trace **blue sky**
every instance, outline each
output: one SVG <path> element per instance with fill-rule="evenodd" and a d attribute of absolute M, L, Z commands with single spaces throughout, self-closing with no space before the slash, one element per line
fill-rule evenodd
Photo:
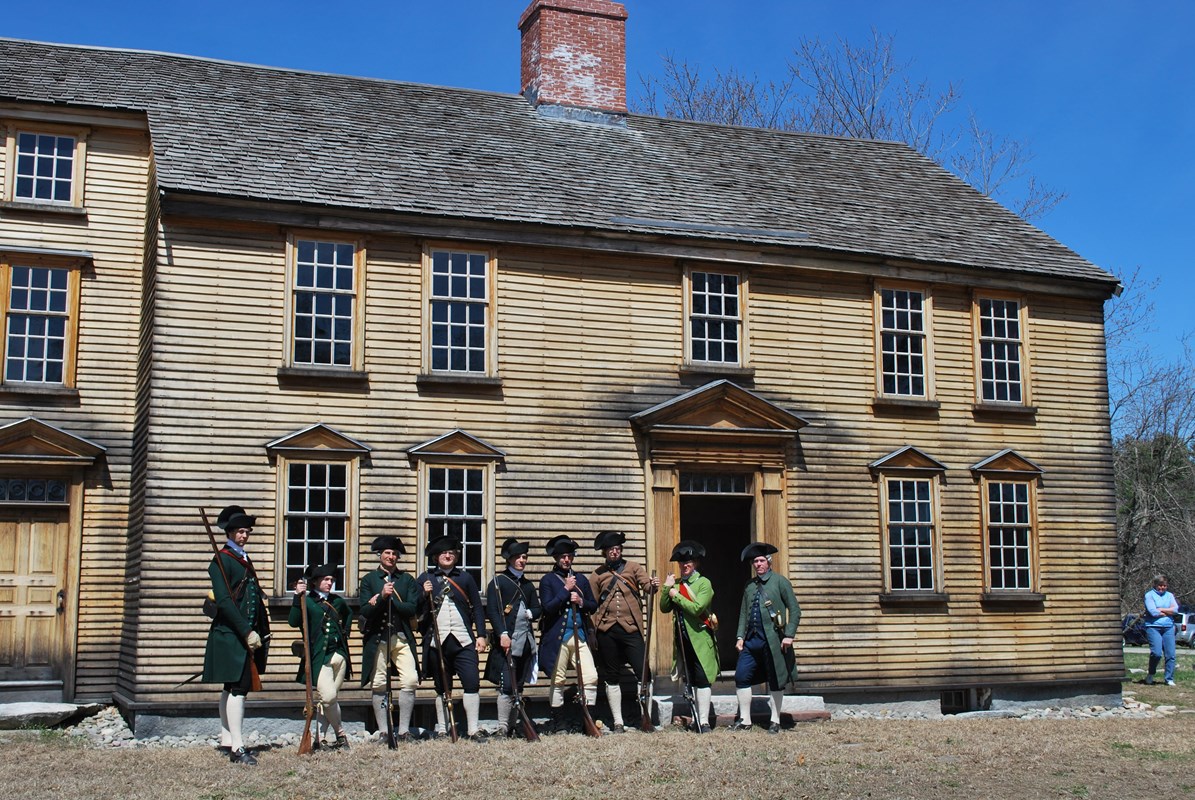
<path fill-rule="evenodd" d="M 669 53 L 709 70 L 730 67 L 766 78 L 780 75 L 799 36 L 866 38 L 872 27 L 895 36 L 899 57 L 913 61 L 912 73 L 940 85 L 953 80 L 985 126 L 1008 137 L 1027 140 L 1036 154 L 1031 169 L 1040 181 L 1069 195 L 1062 205 L 1036 224 L 1094 263 L 1123 275 L 1139 268 L 1143 278 L 1159 282 L 1152 295 L 1157 311 L 1148 343 L 1164 359 L 1180 354 L 1179 337 L 1195 330 L 1195 174 L 1195 59 L 1191 55 L 1195 3 L 1188 0 L 1002 0 L 988 3 L 933 0 L 811 2 L 807 0 L 628 0 L 628 79 L 633 93 L 640 75 L 658 72 L 661 54 Z M 518 18 L 530 0 L 444 0 L 438 3 L 360 0 L 351 3 L 206 0 L 188 3 L 58 0 L 46 3 L 11 3 L 0 17 L 0 35 L 48 41 L 166 51 L 261 64 L 514 93 L 519 90 Z"/>

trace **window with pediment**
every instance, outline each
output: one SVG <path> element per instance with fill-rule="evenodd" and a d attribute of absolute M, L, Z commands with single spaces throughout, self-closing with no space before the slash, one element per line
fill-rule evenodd
<path fill-rule="evenodd" d="M 897 595 L 903 593 L 940 594 L 943 590 L 938 506 L 939 484 L 946 467 L 916 447 L 906 446 L 872 463 L 869 467 L 879 480 L 883 542 L 885 592 Z"/>
<path fill-rule="evenodd" d="M 987 592 L 996 595 L 1011 593 L 1037 593 L 1040 589 L 1040 575 L 1038 565 L 1038 546 L 1039 536 L 1036 505 L 1036 490 L 1042 471 L 1036 464 L 1011 450 L 1005 450 L 972 466 L 971 470 L 978 483 L 981 502 L 984 546 L 985 586 Z"/>

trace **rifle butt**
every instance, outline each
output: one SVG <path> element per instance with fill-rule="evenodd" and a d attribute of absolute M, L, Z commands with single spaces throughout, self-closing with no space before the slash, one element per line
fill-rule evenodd
<path fill-rule="evenodd" d="M 298 755 L 306 755 L 312 751 L 312 735 L 311 731 L 312 721 L 312 717 L 309 715 L 306 720 L 302 736 L 299 744 Z"/>
<path fill-rule="evenodd" d="M 524 739 L 530 742 L 536 742 L 540 741 L 539 735 L 534 725 L 524 710 L 520 707 L 520 715 Z"/>
<path fill-rule="evenodd" d="M 582 705 L 583 728 L 585 735 L 595 738 L 601 738 L 602 732 L 597 726 L 588 710 L 588 706 Z"/>

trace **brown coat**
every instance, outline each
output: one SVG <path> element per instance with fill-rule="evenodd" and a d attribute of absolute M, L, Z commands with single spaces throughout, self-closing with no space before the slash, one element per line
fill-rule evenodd
<path fill-rule="evenodd" d="M 588 577 L 599 606 L 593 617 L 594 626 L 600 631 L 609 631 L 617 624 L 627 631 L 644 631 L 642 600 L 646 588 L 650 583 L 650 578 L 645 568 L 635 562 L 625 561 L 625 566 L 617 575 L 604 564 Z"/>

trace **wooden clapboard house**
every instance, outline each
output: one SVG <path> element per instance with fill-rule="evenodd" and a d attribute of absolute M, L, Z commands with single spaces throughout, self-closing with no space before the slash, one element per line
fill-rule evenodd
<path fill-rule="evenodd" d="M 550 567 L 539 545 L 562 532 L 583 542 L 579 569 L 598 565 L 590 542 L 604 528 L 628 533 L 628 555 L 663 575 L 678 539 L 703 541 L 728 660 L 745 570 L 738 553 L 751 540 L 773 542 L 805 610 L 798 642 L 802 692 L 837 697 L 1061 696 L 1117 692 L 1121 672 L 1113 489 L 1102 310 L 1117 280 L 903 145 L 682 122 L 625 113 L 624 7 L 604 0 L 534 1 L 522 18 L 523 94 L 494 94 L 229 63 L 176 55 L 0 40 L 0 282 L 5 343 L 0 402 L 0 677 L 8 695 L 116 700 L 134 715 L 212 710 L 215 687 L 180 683 L 200 668 L 207 621 L 200 611 L 210 550 L 197 510 L 237 502 L 259 517 L 249 549 L 277 603 L 275 647 L 259 709 L 294 707 L 287 588 L 308 561 L 344 563 L 340 584 L 351 597 L 377 534 L 399 534 L 407 544 L 406 569 L 420 571 L 425 541 L 450 531 L 465 539 L 464 562 L 485 584 L 506 536 L 533 540 L 532 574 Z M 652 645 L 657 666 L 671 661 L 666 624 Z M 566 78 L 583 61 L 587 80 Z"/>

